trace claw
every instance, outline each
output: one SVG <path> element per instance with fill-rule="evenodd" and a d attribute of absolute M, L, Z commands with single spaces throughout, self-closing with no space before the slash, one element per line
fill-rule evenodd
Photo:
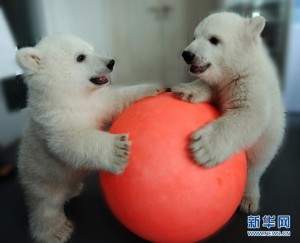
<path fill-rule="evenodd" d="M 197 148 L 193 149 L 195 148 L 191 148 L 192 152 L 194 153 L 201 150 L 203 147 L 201 147 Z"/>
<path fill-rule="evenodd" d="M 127 151 L 129 148 L 129 146 L 125 144 L 122 148 L 121 146 L 120 149 Z"/>
<path fill-rule="evenodd" d="M 205 167 L 211 167 L 206 165 L 208 164 L 213 160 L 209 160 L 204 163 L 200 163 Z"/>
<path fill-rule="evenodd" d="M 178 98 L 180 99 L 185 95 L 181 92 L 174 92 L 174 95 Z"/>
<path fill-rule="evenodd" d="M 193 137 L 192 135 L 191 140 L 197 142 L 195 141 L 199 141 L 202 137 L 203 136 L 199 136 L 197 139 L 194 135 Z"/>

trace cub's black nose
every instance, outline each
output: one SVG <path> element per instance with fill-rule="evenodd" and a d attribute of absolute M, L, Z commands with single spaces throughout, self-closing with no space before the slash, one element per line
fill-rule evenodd
<path fill-rule="evenodd" d="M 190 64 L 193 60 L 195 58 L 195 54 L 192 53 L 188 51 L 183 51 L 182 54 L 182 56 L 186 63 Z"/>
<path fill-rule="evenodd" d="M 115 64 L 115 60 L 113 59 L 111 59 L 107 65 L 106 65 L 108 69 L 112 71 Z"/>

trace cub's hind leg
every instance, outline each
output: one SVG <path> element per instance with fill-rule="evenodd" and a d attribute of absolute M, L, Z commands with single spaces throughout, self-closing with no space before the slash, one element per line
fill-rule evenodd
<path fill-rule="evenodd" d="M 284 129 L 282 124 L 278 122 L 278 124 L 274 123 L 264 132 L 258 140 L 251 148 L 246 151 L 247 157 L 247 162 L 248 170 L 246 187 L 240 206 L 240 210 L 245 213 L 253 213 L 259 210 L 260 192 L 259 183 L 262 176 L 266 169 L 274 158 L 281 143 L 283 138 Z"/>
<path fill-rule="evenodd" d="M 48 243 L 62 243 L 67 241 L 70 237 L 73 231 L 73 225 L 66 217 L 64 213 L 64 204 L 67 197 L 67 191 L 61 190 L 60 192 L 56 192 L 48 190 L 48 188 L 43 188 L 39 186 L 39 190 L 32 190 L 33 188 L 30 189 L 30 191 L 25 191 L 26 199 L 28 205 L 30 230 L 33 237 L 37 242 Z"/>

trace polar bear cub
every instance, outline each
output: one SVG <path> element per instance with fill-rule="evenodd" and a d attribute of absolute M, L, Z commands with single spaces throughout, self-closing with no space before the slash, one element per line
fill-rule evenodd
<path fill-rule="evenodd" d="M 28 206 L 31 234 L 37 242 L 58 243 L 67 241 L 70 237 L 73 230 L 72 224 L 65 216 L 63 206 L 66 201 L 79 194 L 83 186 L 81 181 L 89 171 L 101 169 L 117 174 L 122 172 L 127 164 L 131 144 L 126 134 L 112 134 L 100 130 L 126 107 L 136 101 L 149 96 L 155 96 L 163 90 L 160 86 L 147 84 L 124 87 L 114 87 L 110 85 L 109 73 L 113 70 L 115 60 L 103 57 L 94 51 L 93 47 L 77 37 L 66 35 L 59 35 L 44 38 L 34 47 L 22 48 L 17 53 L 17 61 L 23 70 L 28 87 L 28 107 L 30 119 L 24 134 L 20 149 L 18 166 L 21 183 L 25 193 L 26 202 Z"/>
<path fill-rule="evenodd" d="M 206 102 L 213 102 L 218 106 L 222 114 L 221 118 L 194 132 L 190 146 L 193 156 L 196 161 L 206 167 L 212 167 L 223 161 L 234 153 L 246 149 L 248 171 L 247 184 L 240 207 L 243 212 L 252 213 L 258 210 L 260 197 L 259 182 L 262 175 L 274 157 L 283 139 L 285 124 L 284 109 L 279 86 L 277 72 L 264 46 L 260 36 L 265 24 L 265 19 L 260 16 L 249 18 L 244 18 L 234 13 L 223 12 L 213 14 L 204 19 L 196 28 L 193 41 L 188 45 L 182 54 L 183 58 L 190 66 L 190 73 L 200 79 L 193 82 L 179 84 L 172 88 L 173 93 L 179 98 L 193 103 Z"/>

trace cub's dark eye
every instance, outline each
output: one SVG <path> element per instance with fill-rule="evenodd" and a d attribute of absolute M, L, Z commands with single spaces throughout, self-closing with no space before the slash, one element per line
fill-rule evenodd
<path fill-rule="evenodd" d="M 81 54 L 77 56 L 77 62 L 83 62 L 86 58 L 86 56 L 82 54 Z"/>
<path fill-rule="evenodd" d="M 209 40 L 211 44 L 216 45 L 218 45 L 220 41 L 219 40 L 219 39 L 215 37 L 211 37 Z"/>
<path fill-rule="evenodd" d="M 193 37 L 192 41 L 193 39 L 193 42 L 196 38 L 197 37 Z"/>

